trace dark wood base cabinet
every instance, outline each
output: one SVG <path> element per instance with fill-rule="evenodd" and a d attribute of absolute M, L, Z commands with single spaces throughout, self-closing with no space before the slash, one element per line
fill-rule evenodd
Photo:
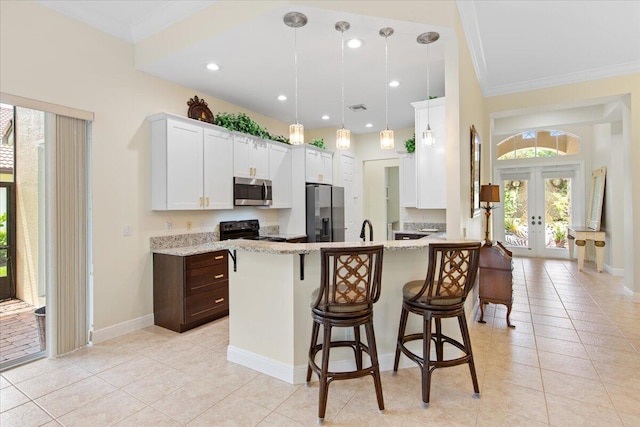
<path fill-rule="evenodd" d="M 226 250 L 188 256 L 179 256 L 154 253 L 153 260 L 153 278 L 154 324 L 178 332 L 182 332 L 221 317 L 228 315 L 229 311 L 228 296 L 228 254 Z"/>
<path fill-rule="evenodd" d="M 482 247 L 480 252 L 479 269 L 479 301 L 481 312 L 480 323 L 485 323 L 484 319 L 484 308 L 487 303 L 502 304 L 507 305 L 507 310 L 506 319 L 508 327 L 515 328 L 510 322 L 510 316 L 513 298 L 512 295 L 512 253 L 499 242 L 495 245 L 485 243 Z"/>

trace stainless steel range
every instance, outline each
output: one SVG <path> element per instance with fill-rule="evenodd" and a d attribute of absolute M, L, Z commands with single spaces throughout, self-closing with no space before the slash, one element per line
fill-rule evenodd
<path fill-rule="evenodd" d="M 260 227 L 259 222 L 256 218 L 251 220 L 229 221 L 220 222 L 220 240 L 244 239 L 253 240 L 263 240 L 277 242 L 284 242 L 287 240 L 283 237 L 271 236 L 260 236 L 259 233 Z"/>

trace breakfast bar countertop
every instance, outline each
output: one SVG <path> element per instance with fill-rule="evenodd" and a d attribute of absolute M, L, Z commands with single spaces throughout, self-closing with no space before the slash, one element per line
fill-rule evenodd
<path fill-rule="evenodd" d="M 360 241 L 342 242 L 297 243 L 262 241 L 240 239 L 210 242 L 198 245 L 163 249 L 156 249 L 152 251 L 156 253 L 179 256 L 186 256 L 204 253 L 224 249 L 273 254 L 307 254 L 320 251 L 321 248 L 333 248 L 363 246 L 383 245 L 386 250 L 392 251 L 413 250 L 428 247 L 429 243 L 436 241 L 459 242 L 463 240 L 448 240 L 436 235 L 432 235 L 422 239 L 414 240 L 402 240 L 382 241 L 364 242 Z"/>

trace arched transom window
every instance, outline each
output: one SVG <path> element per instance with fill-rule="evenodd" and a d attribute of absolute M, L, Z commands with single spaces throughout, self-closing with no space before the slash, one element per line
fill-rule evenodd
<path fill-rule="evenodd" d="M 550 157 L 564 155 L 578 154 L 579 148 L 579 137 L 575 135 L 560 131 L 552 130 L 539 130 L 535 131 L 528 131 L 513 135 L 497 144 L 497 160 L 514 159 L 519 159 L 539 157 Z"/>

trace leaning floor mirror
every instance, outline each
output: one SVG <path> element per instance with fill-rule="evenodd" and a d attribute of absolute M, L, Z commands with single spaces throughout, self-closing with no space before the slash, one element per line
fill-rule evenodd
<path fill-rule="evenodd" d="M 602 167 L 592 172 L 592 184 L 590 196 L 590 202 L 588 206 L 587 227 L 588 228 L 595 231 L 600 231 L 601 220 L 603 205 L 605 187 L 606 167 Z"/>

